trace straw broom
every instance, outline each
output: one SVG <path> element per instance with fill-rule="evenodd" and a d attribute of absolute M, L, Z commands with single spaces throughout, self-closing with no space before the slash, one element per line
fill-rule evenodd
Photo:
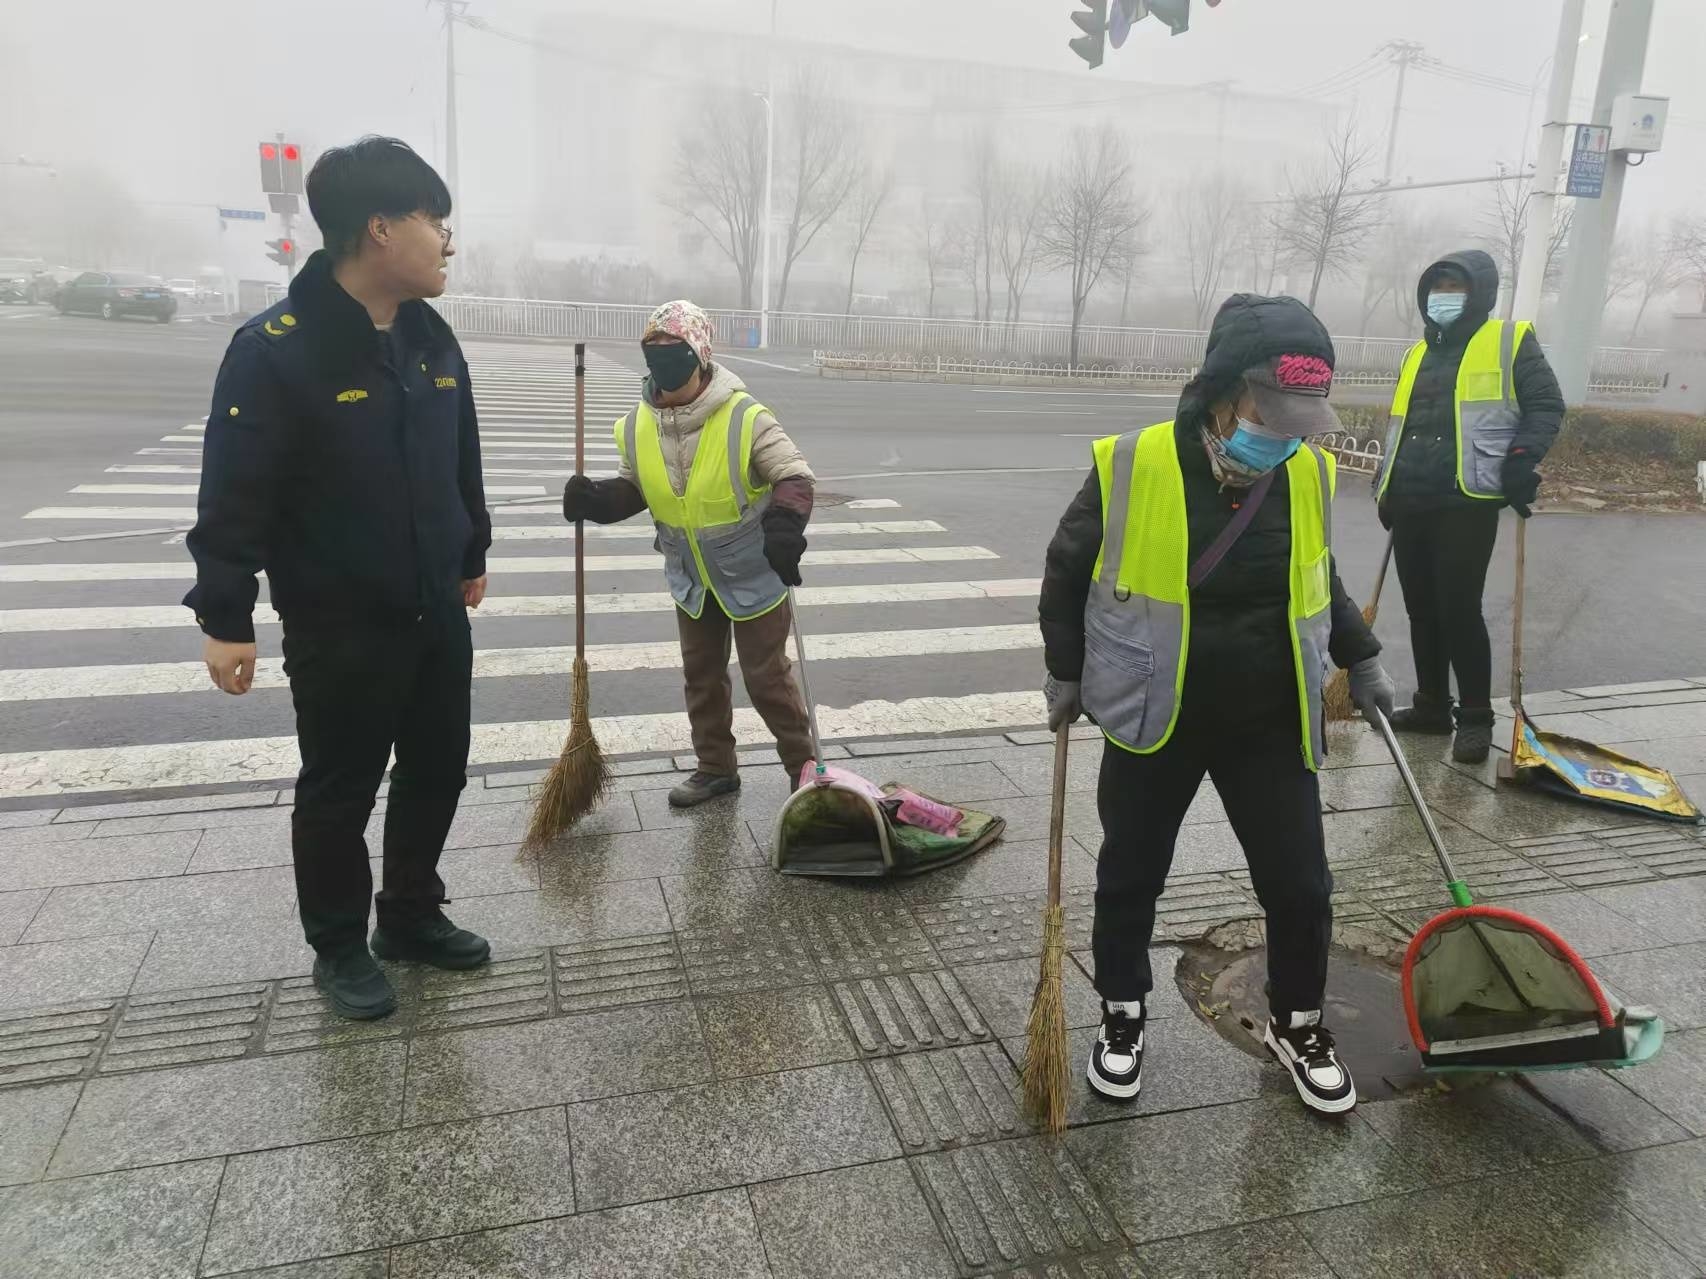
<path fill-rule="evenodd" d="M 1357 713 L 1350 696 L 1347 671 L 1340 669 L 1333 672 L 1323 688 L 1324 721 L 1328 723 L 1347 722 L 1355 718 Z M 1389 535 L 1372 596 L 1362 610 L 1363 622 L 1372 627 L 1377 618 L 1379 601 L 1393 553 L 1392 539 Z"/>
<path fill-rule="evenodd" d="M 552 841 L 567 831 L 597 806 L 611 785 L 610 768 L 592 731 L 589 713 L 589 671 L 585 656 L 585 616 L 584 523 L 577 520 L 575 547 L 575 598 L 576 654 L 572 666 L 570 731 L 561 753 L 541 785 L 521 851 L 523 856 L 541 856 Z M 575 474 L 584 474 L 585 392 L 585 342 L 575 343 Z"/>
<path fill-rule="evenodd" d="M 1065 947 L 1061 886 L 1067 765 L 1070 725 L 1063 724 L 1056 732 L 1050 826 L 1048 888 L 1040 972 L 1027 1025 L 1026 1044 L 1021 1070 L 1025 1105 L 1033 1120 L 1049 1133 L 1058 1133 L 1065 1128 L 1070 1069 L 1065 1021 L 1062 967 Z"/>

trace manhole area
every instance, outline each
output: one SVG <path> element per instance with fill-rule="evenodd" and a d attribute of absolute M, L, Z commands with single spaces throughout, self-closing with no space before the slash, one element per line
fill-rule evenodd
<path fill-rule="evenodd" d="M 1362 1100 L 1384 1100 L 1430 1084 L 1405 1024 L 1398 972 L 1380 960 L 1347 948 L 1335 947 L 1330 952 L 1324 1020 L 1334 1034 L 1339 1054 L 1353 1073 Z M 1190 1009 L 1226 1040 L 1254 1057 L 1271 1059 L 1261 1041 L 1268 1014 L 1266 947 L 1230 952 L 1207 947 L 1187 947 L 1176 969 L 1176 981 Z"/>

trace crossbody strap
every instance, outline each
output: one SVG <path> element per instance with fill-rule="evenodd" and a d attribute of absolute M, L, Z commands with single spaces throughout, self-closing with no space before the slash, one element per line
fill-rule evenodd
<path fill-rule="evenodd" d="M 1193 591 L 1212 574 L 1249 526 L 1263 503 L 1273 483 L 1274 471 L 1268 471 L 1252 486 L 1244 500 L 1215 540 L 1189 569 L 1187 587 Z"/>

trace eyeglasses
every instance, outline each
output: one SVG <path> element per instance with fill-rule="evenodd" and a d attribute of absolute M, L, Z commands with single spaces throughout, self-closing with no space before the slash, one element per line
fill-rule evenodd
<path fill-rule="evenodd" d="M 424 220 L 428 226 L 436 232 L 441 238 L 441 247 L 448 247 L 454 234 L 453 228 L 439 221 L 429 218 Z"/>

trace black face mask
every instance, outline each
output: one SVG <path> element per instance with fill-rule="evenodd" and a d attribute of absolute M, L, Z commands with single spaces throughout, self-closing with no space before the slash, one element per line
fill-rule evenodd
<path fill-rule="evenodd" d="M 700 362 L 695 350 L 688 342 L 674 343 L 652 343 L 643 345 L 642 351 L 654 384 L 663 392 L 673 392 L 686 385 L 700 369 Z"/>

